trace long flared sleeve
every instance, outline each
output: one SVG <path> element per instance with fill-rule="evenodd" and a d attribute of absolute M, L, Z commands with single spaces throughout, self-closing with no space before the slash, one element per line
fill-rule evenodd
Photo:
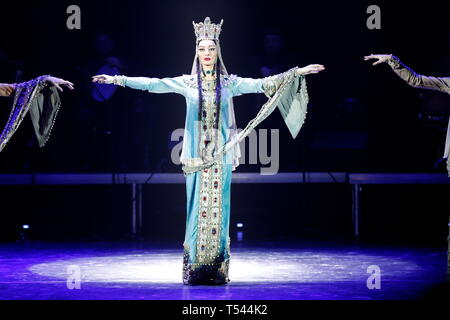
<path fill-rule="evenodd" d="M 309 99 L 307 91 L 306 80 L 305 76 L 301 75 L 297 75 L 296 70 L 299 68 L 295 67 L 283 73 L 259 79 L 245 78 L 237 78 L 235 86 L 233 88 L 233 95 L 237 96 L 248 93 L 264 93 L 269 100 L 268 103 L 273 104 L 277 106 L 293 138 L 296 138 L 306 118 L 307 109 L 306 109 Z M 270 113 L 259 117 L 258 123 L 265 119 L 272 111 Z"/>
<path fill-rule="evenodd" d="M 450 77 L 438 77 L 426 76 L 418 74 L 403 64 L 400 59 L 392 55 L 390 59 L 389 58 L 387 62 L 394 72 L 401 78 L 409 85 L 416 88 L 429 89 L 440 91 L 445 93 L 450 94 Z"/>
<path fill-rule="evenodd" d="M 123 77 L 120 82 L 122 86 L 128 87 L 133 89 L 137 89 L 147 91 L 153 93 L 172 93 L 185 94 L 186 86 L 183 80 L 183 76 L 179 76 L 172 78 L 157 78 L 135 77 Z"/>
<path fill-rule="evenodd" d="M 27 82 L 21 83 L 15 85 L 14 101 L 10 115 L 5 127 L 0 136 L 0 151 L 2 151 L 13 135 L 17 130 L 28 112 L 29 112 L 38 142 L 40 147 L 44 146 L 48 140 L 61 104 L 60 98 L 56 87 L 50 86 L 46 83 L 47 76 L 42 76 Z"/>
<path fill-rule="evenodd" d="M 411 86 L 416 88 L 429 89 L 439 91 L 445 93 L 450 94 L 450 77 L 438 77 L 426 76 L 418 74 L 411 69 L 406 66 L 395 56 L 391 55 L 387 62 L 396 74 L 405 81 Z M 444 154 L 443 158 L 447 158 L 447 171 L 450 178 L 450 118 L 449 121 L 446 138 Z"/>

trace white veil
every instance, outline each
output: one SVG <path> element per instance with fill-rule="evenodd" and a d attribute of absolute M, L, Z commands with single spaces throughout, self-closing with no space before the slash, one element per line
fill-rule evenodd
<path fill-rule="evenodd" d="M 223 139 L 218 139 L 224 144 L 235 139 L 238 133 L 236 123 L 234 109 L 233 99 L 230 97 L 228 105 L 228 111 L 227 113 L 228 117 L 226 120 L 227 125 L 227 129 L 230 132 L 228 141 L 223 141 Z M 233 172 L 239 164 L 239 158 L 241 157 L 240 146 L 238 142 L 230 151 L 231 153 L 232 167 Z M 221 75 L 228 77 L 229 75 L 225 66 L 221 53 L 220 41 L 218 39 L 214 39 L 216 45 L 218 62 L 220 63 Z M 197 41 L 196 46 L 195 55 L 192 68 L 191 75 L 197 75 L 198 46 L 199 41 Z M 219 145 L 216 150 L 224 145 Z"/>

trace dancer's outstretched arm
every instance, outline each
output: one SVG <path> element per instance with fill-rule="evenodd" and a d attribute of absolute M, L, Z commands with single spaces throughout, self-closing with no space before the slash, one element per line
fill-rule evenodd
<path fill-rule="evenodd" d="M 124 87 L 128 87 L 134 89 L 145 90 L 154 93 L 175 93 L 184 94 L 186 87 L 183 81 L 183 76 L 176 77 L 172 78 L 161 78 L 163 79 L 156 78 L 138 77 L 114 76 L 102 74 L 103 75 L 96 75 L 92 77 L 92 82 L 102 84 L 108 84 L 119 85 Z"/>
<path fill-rule="evenodd" d="M 56 77 L 48 76 L 43 80 L 45 81 L 52 86 L 55 86 L 58 90 L 62 92 L 63 91 L 62 86 L 66 86 L 68 88 L 72 90 L 74 89 L 74 85 L 70 82 Z M 17 84 L 13 83 L 14 84 L 6 84 L 0 83 L 0 96 L 5 96 L 7 97 L 12 95 L 15 91 Z"/>
<path fill-rule="evenodd" d="M 272 113 L 277 106 L 293 138 L 296 138 L 305 120 L 309 98 L 306 85 L 306 75 L 320 72 L 325 69 L 323 65 L 315 64 L 301 68 L 295 67 L 283 73 L 263 78 L 258 79 L 234 77 L 231 82 L 230 86 L 233 96 L 237 96 L 249 93 L 264 93 L 268 100 L 260 109 L 256 117 L 252 119 L 243 131 L 244 133 L 241 137 L 247 134 Z"/>
<path fill-rule="evenodd" d="M 276 91 L 287 75 L 288 76 L 292 74 L 296 76 L 305 76 L 305 75 L 318 73 L 326 69 L 324 66 L 319 64 L 312 64 L 301 68 L 296 68 L 294 73 L 290 73 L 293 71 L 292 69 L 283 73 L 259 79 L 247 78 L 243 78 L 237 77 L 237 82 L 233 89 L 234 95 L 237 96 L 244 94 L 253 93 L 265 93 L 267 97 L 271 97 Z"/>
<path fill-rule="evenodd" d="M 431 89 L 450 94 L 450 77 L 438 77 L 424 76 L 416 73 L 412 70 L 404 65 L 398 58 L 392 55 L 380 54 L 376 55 L 364 56 L 365 60 L 375 59 L 378 60 L 372 64 L 375 65 L 386 62 L 389 64 L 396 74 L 404 80 L 411 86 L 416 88 Z M 450 120 L 449 122 L 445 146 L 444 154 L 443 158 L 447 158 L 447 167 L 449 178 L 450 176 Z"/>
<path fill-rule="evenodd" d="M 376 61 L 372 65 L 377 65 L 385 62 L 389 64 L 393 70 L 398 76 L 404 80 L 411 86 L 416 88 L 431 89 L 443 92 L 450 94 L 450 77 L 438 77 L 426 76 L 418 74 L 411 69 L 406 66 L 396 57 L 391 54 L 372 54 L 363 58 L 366 60 L 375 59 Z"/>

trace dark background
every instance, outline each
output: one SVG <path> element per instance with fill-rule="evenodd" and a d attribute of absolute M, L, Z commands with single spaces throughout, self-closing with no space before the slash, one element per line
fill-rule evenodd
<path fill-rule="evenodd" d="M 279 59 L 282 70 L 314 63 L 324 64 L 327 71 L 307 77 L 310 100 L 307 120 L 296 140 L 292 139 L 278 111 L 264 122 L 260 128 L 280 128 L 280 171 L 409 172 L 445 172 L 444 166 L 435 164 L 442 157 L 450 98 L 444 94 L 411 88 L 394 74 L 387 65 L 373 66 L 362 58 L 372 53 L 391 53 L 401 58 L 404 63 L 421 74 L 441 76 L 450 75 L 450 30 L 445 2 L 379 1 L 222 1 L 47 1 L 2 3 L 0 14 L 0 82 L 25 81 L 43 74 L 51 74 L 75 82 L 76 91 L 62 93 L 62 106 L 50 140 L 44 149 L 38 149 L 28 118 L 0 156 L 0 173 L 65 172 L 181 172 L 181 168 L 170 162 L 169 134 L 175 129 L 184 127 L 184 98 L 173 94 L 159 95 L 128 89 L 119 88 L 111 99 L 101 103 L 92 99 L 91 78 L 111 56 L 118 62 L 120 73 L 130 76 L 169 77 L 190 73 L 195 47 L 192 21 L 201 22 L 207 15 L 215 22 L 225 19 L 221 38 L 222 53 L 228 72 L 247 77 L 262 77 L 259 69 L 265 62 L 264 41 L 266 34 L 275 33 L 283 40 L 284 50 Z M 10 240 L 17 238 L 17 229 L 24 223 L 31 224 L 30 236 L 36 239 L 62 239 L 119 238 L 129 231 L 130 190 L 127 186 L 27 187 L 2 186 L 0 190 L 1 202 L 1 239 Z M 351 187 L 339 185 L 286 185 L 232 185 L 232 222 L 246 221 L 246 235 L 256 237 L 301 237 L 332 238 L 351 237 Z M 442 245 L 447 231 L 449 200 L 448 186 L 395 186 L 373 186 L 364 189 L 362 230 L 368 240 Z M 179 239 L 183 237 L 185 217 L 185 186 L 144 186 L 145 238 Z M 256 113 L 263 101 L 257 94 L 234 98 L 238 126 L 242 128 Z M 381 30 L 368 30 L 366 7 L 375 3 L 381 7 Z M 66 8 L 74 3 L 81 7 L 81 30 L 68 30 Z M 11 99 L 0 98 L 0 122 L 2 127 L 7 120 Z M 259 172 L 261 165 L 240 165 L 237 172 Z"/>

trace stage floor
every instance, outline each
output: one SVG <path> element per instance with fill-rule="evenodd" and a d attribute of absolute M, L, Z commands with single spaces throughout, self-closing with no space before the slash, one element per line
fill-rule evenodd
<path fill-rule="evenodd" d="M 73 299 L 94 300 L 126 299 L 177 300 L 335 300 L 350 299 L 365 300 L 418 299 L 429 296 L 435 289 L 446 285 L 447 253 L 443 248 L 381 247 L 356 244 L 341 244 L 318 242 L 231 242 L 230 283 L 224 286 L 186 286 L 182 284 L 182 244 L 147 242 L 98 242 L 64 243 L 31 242 L 23 244 L 0 244 L 0 299 L 15 300 L 47 300 Z M 380 269 L 380 289 L 368 289 L 368 269 L 371 265 Z"/>

